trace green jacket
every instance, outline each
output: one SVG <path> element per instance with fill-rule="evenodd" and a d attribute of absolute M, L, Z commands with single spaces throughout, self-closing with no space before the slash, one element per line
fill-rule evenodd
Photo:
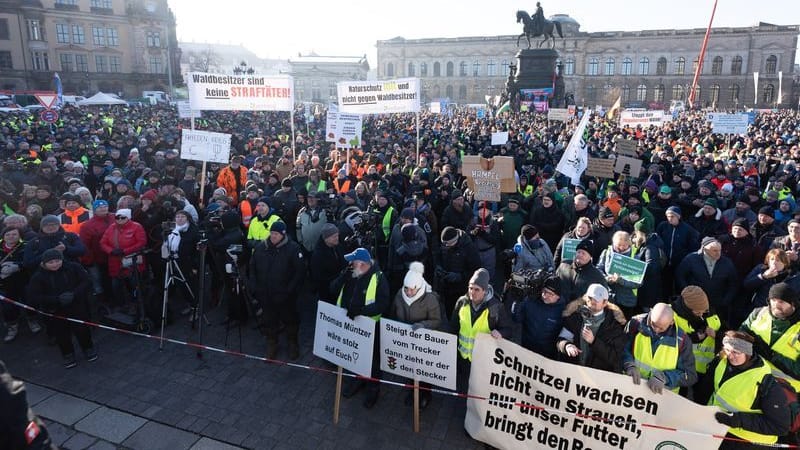
<path fill-rule="evenodd" d="M 655 219 L 652 213 L 646 208 L 642 207 L 642 212 L 640 220 L 637 223 L 641 222 L 644 227 L 642 231 L 648 235 L 655 231 Z M 629 212 L 628 207 L 623 207 L 620 211 L 618 221 L 622 221 L 622 219 L 628 216 Z"/>
<path fill-rule="evenodd" d="M 529 213 L 519 207 L 516 212 L 512 212 L 508 207 L 505 207 L 500 210 L 503 219 L 502 226 L 502 240 L 503 250 L 513 248 L 517 241 L 517 238 L 520 234 L 521 228 L 526 222 Z"/>

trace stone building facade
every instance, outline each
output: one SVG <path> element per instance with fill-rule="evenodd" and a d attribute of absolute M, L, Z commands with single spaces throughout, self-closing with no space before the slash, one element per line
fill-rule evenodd
<path fill-rule="evenodd" d="M 671 100 L 686 100 L 706 29 L 582 32 L 578 22 L 566 15 L 555 15 L 550 19 L 561 22 L 566 38 L 556 40 L 567 95 L 572 94 L 577 104 L 610 106 L 620 96 L 628 106 L 668 106 Z M 700 106 L 723 108 L 797 106 L 800 98 L 800 79 L 794 69 L 800 26 L 760 23 L 754 27 L 712 28 L 695 99 Z M 510 64 L 515 63 L 517 35 L 501 36 L 417 39 L 394 38 L 377 42 L 377 78 L 420 77 L 423 87 L 423 99 L 447 98 L 456 103 L 484 103 L 486 96 L 499 96 L 504 89 Z M 753 72 L 759 72 L 757 93 L 754 82 Z"/>
<path fill-rule="evenodd" d="M 98 91 L 117 93 L 132 97 L 139 96 L 143 90 L 169 91 L 167 67 L 171 63 L 174 84 L 181 84 L 179 67 L 180 55 L 175 33 L 175 17 L 165 0 L 0 0 L 0 89 L 9 91 L 54 90 L 53 77 L 55 71 L 59 73 L 65 94 L 92 94 Z"/>
<path fill-rule="evenodd" d="M 369 66 L 366 56 L 321 56 L 312 53 L 308 55 L 299 55 L 295 58 L 290 58 L 288 62 L 291 67 L 289 73 L 294 78 L 295 92 L 295 100 L 299 102 L 303 101 L 307 102 L 328 103 L 335 100 L 337 94 L 336 89 L 338 81 L 366 80 L 369 70 Z"/>

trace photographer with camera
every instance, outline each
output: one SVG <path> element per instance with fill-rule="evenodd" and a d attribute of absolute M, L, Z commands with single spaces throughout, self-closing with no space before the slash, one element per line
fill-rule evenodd
<path fill-rule="evenodd" d="M 404 208 L 401 212 L 398 222 L 394 225 L 390 239 L 388 257 L 387 270 L 392 292 L 396 292 L 402 285 L 403 279 L 411 263 L 416 262 L 426 263 L 429 257 L 427 238 L 423 229 L 417 225 L 413 208 Z"/>
<path fill-rule="evenodd" d="M 189 315 L 196 306 L 197 298 L 201 297 L 199 292 L 195 295 L 198 282 L 198 274 L 199 270 L 197 258 L 197 245 L 200 240 L 199 231 L 188 212 L 179 209 L 174 216 L 174 222 L 161 225 L 167 227 L 164 231 L 165 237 L 161 255 L 169 263 L 177 264 L 187 283 L 177 283 L 181 297 L 186 304 L 180 314 Z"/>
<path fill-rule="evenodd" d="M 228 321 L 244 322 L 247 318 L 247 311 L 245 303 L 244 292 L 237 292 L 237 278 L 244 275 L 240 269 L 239 257 L 243 252 L 244 236 L 241 230 L 241 223 L 236 212 L 231 210 L 223 213 L 219 219 L 220 227 L 213 230 L 209 237 L 209 246 L 212 264 L 215 268 L 214 272 L 221 275 L 223 300 L 227 300 L 227 317 Z M 248 201 L 243 199 L 240 205 Z"/>
<path fill-rule="evenodd" d="M 562 313 L 568 301 L 561 296 L 561 283 L 558 278 L 542 271 L 536 272 L 532 278 L 537 276 L 548 277 L 543 280 L 539 279 L 526 279 L 528 285 L 535 285 L 535 289 L 531 290 L 530 295 L 524 295 L 520 301 L 514 301 L 511 308 L 513 322 L 522 323 L 522 336 L 521 343 L 523 347 L 541 355 L 553 359 L 556 354 L 555 342 L 562 325 Z"/>

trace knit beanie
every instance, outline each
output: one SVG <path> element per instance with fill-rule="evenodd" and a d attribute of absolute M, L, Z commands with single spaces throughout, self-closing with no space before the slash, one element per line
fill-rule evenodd
<path fill-rule="evenodd" d="M 450 242 L 459 238 L 457 229 L 451 226 L 446 226 L 442 231 L 441 235 L 441 239 L 442 243 L 449 244 L 453 244 L 456 242 Z"/>
<path fill-rule="evenodd" d="M 63 256 L 62 252 L 54 248 L 51 248 L 42 253 L 42 263 L 46 263 L 53 260 L 63 260 Z"/>
<path fill-rule="evenodd" d="M 773 285 L 770 289 L 768 295 L 769 299 L 779 299 L 789 303 L 796 304 L 798 300 L 798 295 L 788 284 L 784 282 L 780 282 Z"/>
<path fill-rule="evenodd" d="M 339 233 L 339 230 L 337 226 L 331 223 L 327 223 L 322 227 L 321 232 L 321 238 L 326 239 L 334 235 Z"/>
<path fill-rule="evenodd" d="M 529 240 L 533 238 L 538 234 L 538 230 L 537 229 L 534 225 L 526 224 L 521 229 L 521 233 L 523 237 L 527 240 Z"/>
<path fill-rule="evenodd" d="M 594 248 L 593 242 L 589 239 L 585 239 L 583 240 L 577 244 L 576 248 L 576 252 L 579 250 L 583 250 L 590 254 L 590 256 L 593 252 Z"/>
<path fill-rule="evenodd" d="M 48 225 L 52 225 L 56 224 L 60 226 L 61 222 L 58 216 L 52 215 L 46 215 L 41 219 L 40 223 L 40 227 L 44 227 Z"/>
<path fill-rule="evenodd" d="M 473 275 L 469 281 L 469 284 L 474 284 L 478 286 L 485 291 L 489 289 L 490 276 L 489 272 L 485 268 L 481 268 L 476 270 Z"/>
<path fill-rule="evenodd" d="M 689 285 L 682 290 L 680 295 L 687 308 L 693 311 L 707 311 L 709 307 L 709 302 L 706 294 L 699 286 Z"/>
<path fill-rule="evenodd" d="M 426 283 L 423 276 L 424 272 L 424 265 L 419 262 L 412 262 L 409 267 L 409 269 L 404 279 L 403 286 L 416 289 L 423 287 Z"/>
<path fill-rule="evenodd" d="M 680 208 L 676 206 L 671 206 L 667 208 L 666 213 L 671 213 L 676 215 L 680 217 L 681 215 L 682 217 L 682 213 Z"/>
<path fill-rule="evenodd" d="M 732 227 L 737 227 L 737 226 L 742 228 L 749 232 L 749 224 L 746 218 L 736 218 L 732 223 Z"/>
<path fill-rule="evenodd" d="M 556 294 L 560 295 L 561 291 L 561 287 L 560 278 L 553 276 L 546 278 L 543 287 L 555 293 Z"/>

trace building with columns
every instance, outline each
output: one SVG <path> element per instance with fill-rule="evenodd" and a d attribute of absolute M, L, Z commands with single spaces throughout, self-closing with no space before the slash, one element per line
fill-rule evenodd
<path fill-rule="evenodd" d="M 572 94 L 577 104 L 610 106 L 620 95 L 626 104 L 656 107 L 669 105 L 671 100 L 686 100 L 706 29 L 582 32 L 576 20 L 560 13 L 549 19 L 561 22 L 565 37 L 556 39 L 556 49 L 560 55 L 559 64 L 564 77 L 566 95 Z M 713 28 L 708 44 L 695 101 L 702 106 L 725 108 L 797 106 L 800 99 L 800 76 L 794 68 L 800 27 L 796 25 L 777 25 L 760 23 L 753 27 Z M 500 95 L 505 88 L 510 64 L 515 64 L 517 34 L 502 36 L 411 39 L 397 38 L 377 41 L 377 78 L 420 77 L 423 88 L 423 101 L 445 98 L 458 103 L 484 103 L 486 96 Z M 759 72 L 757 90 L 753 72 Z"/>

